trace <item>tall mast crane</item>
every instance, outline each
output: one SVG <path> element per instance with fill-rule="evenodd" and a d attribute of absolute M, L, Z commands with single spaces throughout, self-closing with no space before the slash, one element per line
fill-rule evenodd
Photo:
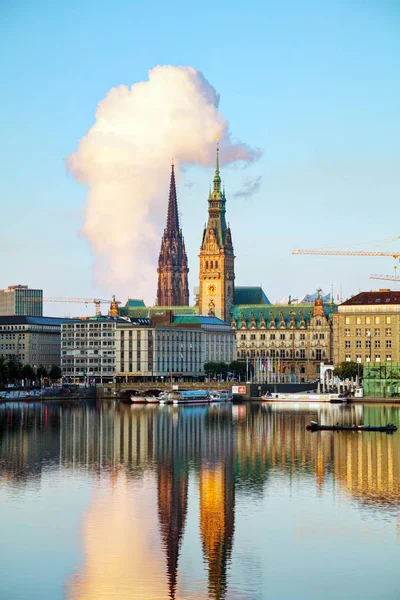
<path fill-rule="evenodd" d="M 95 312 L 96 316 L 101 315 L 101 307 L 100 305 L 104 303 L 109 304 L 112 302 L 114 302 L 119 305 L 121 301 L 115 301 L 115 295 L 112 300 L 101 299 L 85 298 L 66 298 L 60 297 L 44 298 L 42 302 L 51 302 L 74 303 L 82 303 L 87 305 L 92 303 L 95 304 Z"/>

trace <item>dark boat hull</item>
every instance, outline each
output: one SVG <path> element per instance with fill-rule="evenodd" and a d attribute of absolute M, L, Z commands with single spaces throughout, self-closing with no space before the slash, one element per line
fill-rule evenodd
<path fill-rule="evenodd" d="M 384 432 L 388 432 L 392 433 L 397 431 L 397 426 L 345 426 L 315 425 L 309 425 L 305 428 L 310 431 L 359 431 Z"/>

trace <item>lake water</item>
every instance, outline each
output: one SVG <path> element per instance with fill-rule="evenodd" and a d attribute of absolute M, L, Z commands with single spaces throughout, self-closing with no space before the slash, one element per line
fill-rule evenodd
<path fill-rule="evenodd" d="M 377 433 L 331 432 L 309 433 L 305 428 L 311 419 L 327 423 L 386 424 L 389 420 L 400 426 L 400 409 L 394 406 L 286 405 L 260 404 L 185 407 L 133 406 L 106 404 L 0 404 L 0 600 L 199 600 L 400 599 L 400 431 L 392 435 Z"/>

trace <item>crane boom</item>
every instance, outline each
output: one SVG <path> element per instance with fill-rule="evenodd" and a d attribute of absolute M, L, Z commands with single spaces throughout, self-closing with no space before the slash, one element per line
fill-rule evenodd
<path fill-rule="evenodd" d="M 374 256 L 379 257 L 383 256 L 388 257 L 386 256 L 392 257 L 396 260 L 400 257 L 400 253 L 390 252 L 380 252 L 358 251 L 350 251 L 328 250 L 294 250 L 291 254 L 314 255 L 328 255 L 351 256 Z"/>
<path fill-rule="evenodd" d="M 83 303 L 109 303 L 112 301 L 110 300 L 101 299 L 85 298 L 71 298 L 55 297 L 51 297 L 49 298 L 44 298 L 43 301 L 46 302 L 62 302 Z"/>
<path fill-rule="evenodd" d="M 382 275 L 372 274 L 374 275 L 370 275 L 370 279 L 384 280 L 393 281 L 400 281 L 400 277 L 399 277 L 395 275 Z"/>
<path fill-rule="evenodd" d="M 58 297 L 44 298 L 42 302 L 58 302 L 83 303 L 87 304 L 94 303 L 95 305 L 95 313 L 97 316 L 101 314 L 100 305 L 101 303 L 112 304 L 113 302 L 118 305 L 121 301 L 115 301 L 115 296 L 113 296 L 113 300 L 100 299 L 86 298 L 72 298 Z"/>

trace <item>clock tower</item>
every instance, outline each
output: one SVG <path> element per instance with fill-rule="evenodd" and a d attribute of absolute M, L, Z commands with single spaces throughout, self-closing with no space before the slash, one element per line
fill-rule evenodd
<path fill-rule="evenodd" d="M 234 255 L 230 228 L 226 223 L 225 215 L 226 211 L 226 203 L 225 190 L 221 190 L 221 181 L 219 169 L 219 149 L 217 145 L 216 156 L 216 165 L 213 188 L 208 197 L 208 222 L 204 229 L 201 247 L 199 256 L 200 262 L 199 289 L 199 308 L 200 314 L 214 316 L 230 323 L 230 316 L 231 308 L 234 303 Z"/>

